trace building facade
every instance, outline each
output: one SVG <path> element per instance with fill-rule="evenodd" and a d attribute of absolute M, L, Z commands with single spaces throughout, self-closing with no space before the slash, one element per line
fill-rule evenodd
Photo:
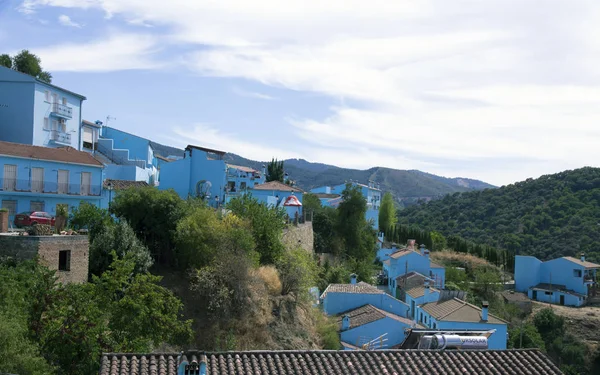
<path fill-rule="evenodd" d="M 9 209 L 9 220 L 13 224 L 15 214 L 30 211 L 43 211 L 55 216 L 58 205 L 65 205 L 68 210 L 79 205 L 83 201 L 100 206 L 102 191 L 103 165 L 88 153 L 76 150 L 70 147 L 54 148 L 27 145 L 0 141 L 0 198 L 2 207 Z"/>
<path fill-rule="evenodd" d="M 581 306 L 598 295 L 598 272 L 600 265 L 585 260 L 583 253 L 580 258 L 568 257 L 563 257 L 543 262 L 533 256 L 515 256 L 515 290 L 527 294 L 530 299 L 542 302 L 572 306 Z"/>
<path fill-rule="evenodd" d="M 5 67 L 0 67 L 0 141 L 47 147 L 70 147 L 81 151 L 83 143 L 81 128 L 82 120 L 81 111 L 83 102 L 86 98 L 81 95 L 42 81 L 31 76 Z"/>

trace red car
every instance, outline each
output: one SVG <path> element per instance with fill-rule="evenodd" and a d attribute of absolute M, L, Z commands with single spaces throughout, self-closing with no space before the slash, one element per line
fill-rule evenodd
<path fill-rule="evenodd" d="M 15 215 L 14 223 L 17 228 L 20 228 L 34 225 L 35 224 L 45 224 L 53 226 L 55 225 L 55 218 L 46 212 L 36 211 L 38 212 L 26 212 Z"/>

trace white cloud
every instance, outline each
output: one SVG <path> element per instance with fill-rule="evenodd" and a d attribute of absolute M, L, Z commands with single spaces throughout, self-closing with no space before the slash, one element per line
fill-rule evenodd
<path fill-rule="evenodd" d="M 206 1 L 178 0 L 167 2 L 139 0 L 25 0 L 23 9 L 30 12 L 45 6 L 88 9 L 94 8 L 141 25 L 150 24 L 166 31 L 161 41 L 184 46 L 190 53 L 181 58 L 190 69 L 209 76 L 243 78 L 271 86 L 332 96 L 347 104 L 342 108 L 332 108 L 329 118 L 299 117 L 289 122 L 288 126 L 304 143 L 287 151 L 297 157 L 300 149 L 311 160 L 358 167 L 377 165 L 402 168 L 421 168 L 446 175 L 459 174 L 483 178 L 498 183 L 599 162 L 600 131 L 596 130 L 600 115 L 597 104 L 600 99 L 600 43 L 595 35 L 600 34 L 600 3 L 595 0 L 581 0 L 576 7 L 562 0 L 546 0 L 543 5 L 519 0 L 456 1 L 438 0 L 331 0 L 255 0 Z M 133 52 L 112 38 L 107 44 L 116 46 L 115 58 L 126 53 L 125 63 L 107 62 L 119 66 L 141 67 L 154 46 L 148 36 L 145 44 L 128 43 Z M 247 145 L 242 134 L 226 134 L 227 145 L 247 146 L 258 156 L 269 143 Z M 68 58 L 83 59 L 76 66 L 86 67 L 90 59 L 99 67 L 110 59 L 96 60 L 99 55 L 81 48 L 83 58 L 70 53 Z M 215 143 L 224 134 L 198 129 L 209 133 Z M 262 93 L 236 93 L 267 100 Z M 66 58 L 55 53 L 54 58 L 66 67 Z"/>
<path fill-rule="evenodd" d="M 113 33 L 106 39 L 92 41 L 80 44 L 68 43 L 35 49 L 37 55 L 42 59 L 45 69 L 52 71 L 85 71 L 100 72 L 133 69 L 154 69 L 161 65 L 154 61 L 152 55 L 158 48 L 155 38 L 147 35 Z"/>
<path fill-rule="evenodd" d="M 253 98 L 265 100 L 278 100 L 278 98 L 265 94 L 257 92 L 248 91 L 243 89 L 236 86 L 232 88 L 232 92 L 237 95 L 239 96 Z"/>
<path fill-rule="evenodd" d="M 58 18 L 60 24 L 64 26 L 74 27 L 76 28 L 80 28 L 83 26 L 82 25 L 73 21 L 69 16 L 65 15 L 60 15 Z"/>

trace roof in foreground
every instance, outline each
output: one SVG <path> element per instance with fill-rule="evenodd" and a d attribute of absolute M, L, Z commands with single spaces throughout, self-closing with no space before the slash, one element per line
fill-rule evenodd
<path fill-rule="evenodd" d="M 257 351 L 213 353 L 193 352 L 184 353 L 187 359 L 195 358 L 199 364 L 206 364 L 206 375 L 248 375 L 252 374 L 271 375 L 344 375 L 348 374 L 375 375 L 384 374 L 409 375 L 442 374 L 451 375 L 480 374 L 499 375 L 503 374 L 524 375 L 559 375 L 563 374 L 546 355 L 536 349 L 513 349 L 509 350 L 388 350 L 362 351 Z M 100 375 L 153 374 L 176 375 L 179 362 L 179 353 L 134 354 L 108 353 L 102 356 Z"/>
<path fill-rule="evenodd" d="M 341 329 L 343 317 L 347 315 L 350 319 L 350 325 L 349 329 L 351 329 L 377 321 L 386 318 L 390 318 L 409 326 L 413 326 L 413 321 L 385 311 L 377 308 L 369 304 L 367 304 L 355 309 L 338 314 L 338 327 Z"/>
<path fill-rule="evenodd" d="M 448 300 L 433 302 L 422 305 L 422 309 L 428 313 L 438 321 L 467 322 L 485 322 L 481 320 L 481 309 L 457 298 L 453 298 Z M 496 324 L 507 324 L 507 322 L 488 313 L 488 318 L 487 323 Z"/>
<path fill-rule="evenodd" d="M 278 191 L 299 192 L 303 192 L 303 190 L 299 189 L 299 188 L 282 183 L 278 181 L 272 181 L 257 185 L 254 185 L 253 189 L 256 190 L 274 190 Z"/>
<path fill-rule="evenodd" d="M 70 147 L 51 148 L 47 147 L 35 146 L 24 144 L 0 141 L 0 155 L 49 161 L 54 162 L 62 162 L 67 163 L 88 165 L 96 167 L 101 167 L 104 165 L 87 152 L 79 151 L 74 148 Z"/>
<path fill-rule="evenodd" d="M 320 298 L 324 298 L 328 292 L 336 293 L 345 293 L 368 294 L 384 294 L 385 292 L 370 284 L 369 284 L 362 281 L 355 284 L 329 284 L 328 286 L 322 294 Z"/>

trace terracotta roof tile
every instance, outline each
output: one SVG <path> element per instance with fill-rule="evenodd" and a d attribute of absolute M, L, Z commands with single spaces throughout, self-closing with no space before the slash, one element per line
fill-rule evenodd
<path fill-rule="evenodd" d="M 350 374 L 373 375 L 385 374 L 408 375 L 442 374 L 449 375 L 481 374 L 498 375 L 508 374 L 517 375 L 561 375 L 562 373 L 545 354 L 536 349 L 514 349 L 510 350 L 413 350 L 335 351 L 258 351 L 207 353 L 195 352 L 198 363 L 206 364 L 206 375 L 345 375 Z M 171 375 L 177 375 L 178 353 L 135 354 L 107 353 L 102 356 L 100 375 L 122 375 L 160 373 Z M 192 356 L 189 352 L 185 355 L 189 360 Z"/>
<path fill-rule="evenodd" d="M 440 321 L 467 322 L 481 322 L 481 309 L 457 298 L 429 303 L 422 305 L 421 308 L 437 320 Z M 497 324 L 507 324 L 507 322 L 488 313 L 488 323 Z"/>
<path fill-rule="evenodd" d="M 58 162 L 61 162 L 87 165 L 97 167 L 101 167 L 104 165 L 87 152 L 79 151 L 71 147 L 52 148 L 0 141 L 0 155 L 12 156 Z"/>
<path fill-rule="evenodd" d="M 412 320 L 398 316 L 398 315 L 387 312 L 369 304 L 357 308 L 343 313 L 338 314 L 338 327 L 341 327 L 342 320 L 344 316 L 349 316 L 350 320 L 350 329 L 358 327 L 387 317 L 403 323 L 409 326 L 413 326 L 415 324 Z"/>
<path fill-rule="evenodd" d="M 103 186 L 106 190 L 108 188 L 108 184 L 111 183 L 115 191 L 127 189 L 131 187 L 141 188 L 150 186 L 147 182 L 143 181 L 118 180 L 112 179 L 107 179 L 103 181 Z"/>
<path fill-rule="evenodd" d="M 256 190 L 275 190 L 279 191 L 298 192 L 303 192 L 303 190 L 299 189 L 299 188 L 288 185 L 285 184 L 278 181 L 270 181 L 272 182 L 267 182 L 263 184 L 255 185 L 254 185 L 253 189 Z"/>
<path fill-rule="evenodd" d="M 568 256 L 567 257 L 563 257 L 563 258 L 582 266 L 588 269 L 600 268 L 600 265 L 591 262 L 585 261 L 581 261 L 580 259 Z"/>
<path fill-rule="evenodd" d="M 419 298 L 424 296 L 425 287 L 422 285 L 418 286 L 414 286 L 407 290 L 405 292 L 413 298 Z M 430 288 L 430 293 L 436 292 L 440 293 L 438 292 L 440 291 L 434 288 Z"/>
<path fill-rule="evenodd" d="M 260 172 L 252 168 L 243 166 L 228 164 L 227 165 L 228 168 L 236 169 L 243 172 L 250 173 L 260 173 Z"/>
<path fill-rule="evenodd" d="M 385 292 L 372 285 L 361 281 L 356 284 L 329 284 L 329 285 L 322 294 L 320 298 L 324 298 L 328 292 L 336 293 L 346 293 L 369 294 L 384 294 Z"/>

